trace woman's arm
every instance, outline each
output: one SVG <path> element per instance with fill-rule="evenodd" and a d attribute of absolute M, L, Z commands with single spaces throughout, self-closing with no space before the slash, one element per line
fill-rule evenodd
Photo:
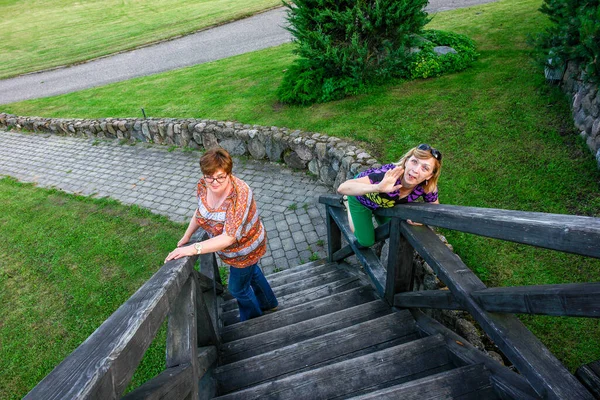
<path fill-rule="evenodd" d="M 346 181 L 339 186 L 337 190 L 339 194 L 354 196 L 360 196 L 369 193 L 387 193 L 396 191 L 400 189 L 402 185 L 396 185 L 397 180 L 401 177 L 404 172 L 403 168 L 397 167 L 387 171 L 382 181 L 376 184 L 371 184 L 368 176 L 367 176 Z"/>
<path fill-rule="evenodd" d="M 200 242 L 202 246 L 202 253 L 210 253 L 222 250 L 228 247 L 234 243 L 236 239 L 223 233 L 223 234 L 214 237 Z M 178 259 L 187 256 L 197 255 L 197 252 L 193 245 L 188 245 L 190 246 L 179 247 L 174 250 L 166 257 L 165 262 L 174 259 Z"/>
<path fill-rule="evenodd" d="M 191 219 L 189 224 L 182 238 L 178 241 L 177 246 L 179 247 L 189 242 L 189 241 L 191 237 L 197 230 L 200 226 L 197 222 L 196 219 L 196 212 L 194 212 L 194 214 Z"/>

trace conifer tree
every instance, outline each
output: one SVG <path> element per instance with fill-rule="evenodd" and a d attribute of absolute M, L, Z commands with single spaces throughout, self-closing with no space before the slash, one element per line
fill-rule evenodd
<path fill-rule="evenodd" d="M 293 35 L 296 46 L 295 51 L 300 57 L 286 73 L 278 93 L 281 101 L 286 102 L 304 104 L 327 101 L 340 98 L 346 95 L 361 92 L 367 85 L 396 76 L 401 76 L 406 69 L 407 58 L 419 32 L 428 21 L 428 16 L 424 9 L 428 1 L 424 0 L 296 0 L 292 3 L 283 2 L 288 9 L 289 30 Z"/>

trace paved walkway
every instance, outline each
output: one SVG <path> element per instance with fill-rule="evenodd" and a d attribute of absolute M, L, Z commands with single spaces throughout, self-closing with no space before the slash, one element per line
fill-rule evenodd
<path fill-rule="evenodd" d="M 0 105 L 23 100 L 57 95 L 166 71 L 203 63 L 283 44 L 291 40 L 291 35 L 282 27 L 286 25 L 285 8 L 278 8 L 249 18 L 237 21 L 176 39 L 94 60 L 79 65 L 26 75 L 0 81 Z M 425 10 L 432 13 L 487 3 L 495 0 L 431 0 Z"/>
<path fill-rule="evenodd" d="M 109 196 L 126 204 L 136 204 L 159 214 L 165 215 L 174 221 L 187 223 L 195 210 L 195 198 L 196 184 L 200 174 L 198 163 L 200 152 L 185 152 L 179 149 L 169 152 L 167 147 L 140 143 L 134 146 L 121 145 L 115 140 L 95 140 L 49 135 L 17 133 L 0 131 L 0 176 L 7 175 L 25 182 L 35 182 L 41 187 L 54 187 L 68 192 L 99 197 Z M 308 261 L 313 257 L 326 257 L 326 231 L 324 219 L 324 207 L 318 204 L 318 196 L 333 191 L 305 173 L 292 171 L 277 164 L 235 158 L 234 174 L 247 182 L 254 191 L 259 211 L 269 237 L 268 252 L 261 262 L 266 274 L 278 269 L 285 269 Z"/>

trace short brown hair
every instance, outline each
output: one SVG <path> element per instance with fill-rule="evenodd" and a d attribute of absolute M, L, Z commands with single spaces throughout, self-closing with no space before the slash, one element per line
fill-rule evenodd
<path fill-rule="evenodd" d="M 200 161 L 200 168 L 203 174 L 209 176 L 213 174 L 218 170 L 222 169 L 224 171 L 228 174 L 231 174 L 233 165 L 233 161 L 230 155 L 225 149 L 221 148 L 214 148 L 207 151 L 201 156 Z"/>

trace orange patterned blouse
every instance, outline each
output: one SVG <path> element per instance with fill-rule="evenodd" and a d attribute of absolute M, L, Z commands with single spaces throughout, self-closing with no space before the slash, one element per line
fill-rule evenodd
<path fill-rule="evenodd" d="M 217 253 L 224 263 L 237 268 L 243 268 L 255 264 L 266 253 L 267 243 L 266 232 L 258 214 L 252 191 L 245 182 L 232 175 L 231 180 L 233 187 L 230 193 L 219 207 L 214 209 L 208 206 L 207 197 L 207 188 L 204 179 L 199 180 L 197 192 L 198 206 L 195 214 L 197 223 L 206 231 L 211 238 L 219 235 L 224 232 L 229 236 L 237 239 L 233 244 Z"/>

